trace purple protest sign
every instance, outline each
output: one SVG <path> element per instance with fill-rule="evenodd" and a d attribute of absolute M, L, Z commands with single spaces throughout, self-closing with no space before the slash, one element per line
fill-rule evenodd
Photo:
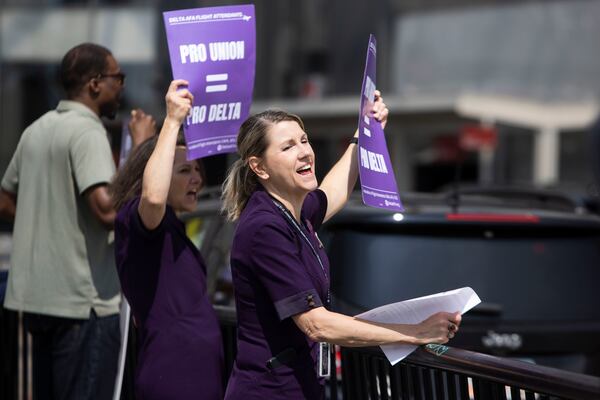
<path fill-rule="evenodd" d="M 183 124 L 188 152 L 187 156 L 189 160 L 216 154 L 235 152 L 237 135 L 240 125 L 248 116 L 251 104 L 255 67 L 255 18 L 253 5 L 238 5 L 232 6 L 203 8 L 163 12 L 172 69 L 174 79 L 186 79 L 190 83 L 188 88 L 194 96 L 194 106 Z"/>
<path fill-rule="evenodd" d="M 396 181 L 390 159 L 381 123 L 371 116 L 371 112 L 374 102 L 374 94 L 376 87 L 376 38 L 371 34 L 367 53 L 365 70 L 362 87 L 358 129 L 359 129 L 359 149 L 358 153 L 359 163 L 359 170 L 363 202 L 369 206 L 398 211 L 404 211 L 398 192 Z"/>

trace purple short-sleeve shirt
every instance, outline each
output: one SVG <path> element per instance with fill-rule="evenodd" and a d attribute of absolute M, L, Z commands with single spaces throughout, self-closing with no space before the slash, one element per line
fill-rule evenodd
<path fill-rule="evenodd" d="M 231 253 L 232 276 L 235 290 L 238 325 L 238 353 L 226 393 L 226 399 L 318 399 L 324 396 L 324 381 L 317 376 L 316 363 L 318 344 L 310 340 L 295 324 L 291 316 L 323 305 L 327 302 L 329 267 L 328 259 L 315 232 L 323 221 L 327 207 L 326 194 L 319 190 L 310 193 L 305 200 L 301 213 L 302 229 L 321 259 L 320 263 L 308 243 L 287 220 L 264 189 L 260 186 L 250 198 L 240 218 L 234 238 Z M 267 368 L 267 360 L 283 353 L 287 354 L 282 365 L 274 368 Z"/>
<path fill-rule="evenodd" d="M 139 355 L 136 373 L 136 397 L 143 399 L 223 399 L 223 350 L 219 324 L 206 292 L 206 268 L 200 253 L 186 235 L 183 223 L 178 219 L 171 207 L 167 207 L 164 218 L 156 229 L 150 231 L 144 227 L 138 213 L 139 197 L 126 204 L 118 213 L 115 223 L 115 249 L 117 268 L 123 292 L 130 304 L 137 325 L 139 336 Z"/>

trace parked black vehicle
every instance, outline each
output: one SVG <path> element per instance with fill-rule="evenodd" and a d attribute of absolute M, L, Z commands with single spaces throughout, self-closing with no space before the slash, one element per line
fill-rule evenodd
<path fill-rule="evenodd" d="M 357 198 L 324 226 L 320 234 L 330 257 L 334 306 L 339 311 L 351 315 L 385 304 L 465 286 L 473 287 L 483 302 L 464 316 L 460 332 L 449 345 L 474 351 L 523 359 L 543 365 L 600 376 L 600 217 L 589 213 L 579 201 L 552 192 L 499 189 L 475 189 L 443 194 L 404 194 L 402 198 L 407 212 L 396 213 L 365 207 Z"/>

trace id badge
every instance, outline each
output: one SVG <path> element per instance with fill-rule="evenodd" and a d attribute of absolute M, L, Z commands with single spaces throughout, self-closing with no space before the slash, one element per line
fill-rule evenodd
<path fill-rule="evenodd" d="M 330 361 L 331 351 L 330 344 L 325 342 L 319 342 L 319 353 L 318 366 L 319 370 L 318 373 L 319 377 L 330 377 Z"/>

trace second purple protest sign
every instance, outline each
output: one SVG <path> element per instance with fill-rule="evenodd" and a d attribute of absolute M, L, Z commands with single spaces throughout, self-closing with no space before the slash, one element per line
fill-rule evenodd
<path fill-rule="evenodd" d="M 183 124 L 188 152 L 187 156 L 189 160 L 212 155 L 236 151 L 236 140 L 239 127 L 248 116 L 251 104 L 255 69 L 255 18 L 253 5 L 230 6 L 171 11 L 163 13 L 173 75 L 174 79 L 186 79 L 189 83 L 189 89 L 194 96 L 194 106 Z"/>
<path fill-rule="evenodd" d="M 359 132 L 359 170 L 363 202 L 369 206 L 398 211 L 404 211 L 400 198 L 386 143 L 383 129 L 379 121 L 372 117 L 371 113 L 374 102 L 374 93 L 376 89 L 376 38 L 371 34 L 368 48 L 364 75 L 361 93 L 361 102 L 358 128 Z"/>

